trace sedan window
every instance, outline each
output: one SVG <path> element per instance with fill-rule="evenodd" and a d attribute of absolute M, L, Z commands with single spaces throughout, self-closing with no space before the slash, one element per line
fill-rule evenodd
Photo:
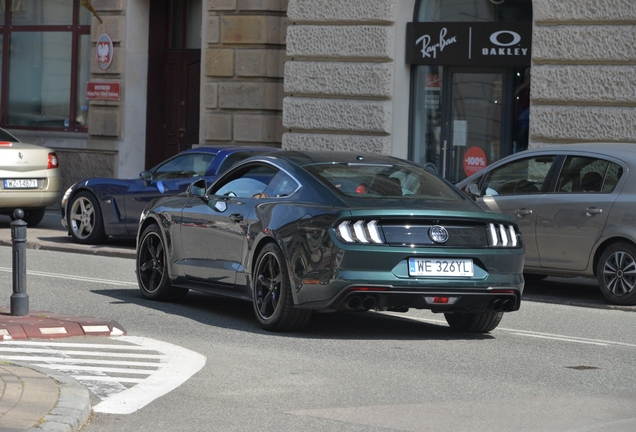
<path fill-rule="evenodd" d="M 547 176 L 557 156 L 539 156 L 514 161 L 493 170 L 486 180 L 484 195 L 496 195 L 527 194 L 540 193 Z"/>
<path fill-rule="evenodd" d="M 576 156 L 568 156 L 563 166 L 557 182 L 557 192 L 592 193 L 604 192 L 608 193 L 612 191 L 616 185 L 622 174 L 622 168 L 618 165 L 602 159 Z"/>
<path fill-rule="evenodd" d="M 160 180 L 203 176 L 216 154 L 208 153 L 188 153 L 169 160 L 155 169 L 153 173 L 153 179 Z"/>

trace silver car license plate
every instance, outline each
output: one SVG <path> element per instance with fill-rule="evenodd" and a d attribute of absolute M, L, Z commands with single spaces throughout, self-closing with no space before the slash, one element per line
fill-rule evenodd
<path fill-rule="evenodd" d="M 38 187 L 38 183 L 37 179 L 4 179 L 4 185 L 5 189 L 17 189 L 36 188 Z"/>
<path fill-rule="evenodd" d="M 473 259 L 452 259 L 430 258 L 409 258 L 409 276 L 432 276 L 437 277 L 441 276 L 452 277 L 470 277 L 474 275 Z"/>

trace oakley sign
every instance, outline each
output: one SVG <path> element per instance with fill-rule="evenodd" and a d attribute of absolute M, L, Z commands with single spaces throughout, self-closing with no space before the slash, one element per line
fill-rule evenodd
<path fill-rule="evenodd" d="M 530 44 L 532 31 L 531 22 L 517 22 L 513 23 L 497 22 L 486 22 L 472 23 L 453 22 L 449 23 L 407 23 L 407 34 L 406 61 L 411 64 L 459 66 L 530 66 L 531 54 Z"/>

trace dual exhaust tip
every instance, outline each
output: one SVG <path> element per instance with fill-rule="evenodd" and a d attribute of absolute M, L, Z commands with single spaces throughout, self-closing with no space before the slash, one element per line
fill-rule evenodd
<path fill-rule="evenodd" d="M 363 297 L 359 296 L 352 296 L 345 305 L 350 309 L 362 309 L 366 310 L 375 309 L 377 302 L 376 298 L 372 296 Z"/>
<path fill-rule="evenodd" d="M 497 312 L 506 312 L 511 311 L 514 305 L 513 301 L 509 299 L 504 300 L 502 299 L 495 299 L 492 304 L 492 309 Z"/>

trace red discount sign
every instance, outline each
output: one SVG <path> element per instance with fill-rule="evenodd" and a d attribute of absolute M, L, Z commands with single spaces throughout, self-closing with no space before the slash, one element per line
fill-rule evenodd
<path fill-rule="evenodd" d="M 464 155 L 463 164 L 465 174 L 469 176 L 479 171 L 487 166 L 487 160 L 486 155 L 482 148 L 477 146 L 473 146 L 468 149 Z"/>

